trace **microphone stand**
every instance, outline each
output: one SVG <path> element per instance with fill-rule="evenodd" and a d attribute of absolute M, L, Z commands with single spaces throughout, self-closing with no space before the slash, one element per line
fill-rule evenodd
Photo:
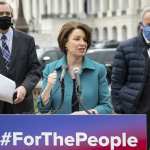
<path fill-rule="evenodd" d="M 77 100 L 83 109 L 87 114 L 91 114 L 91 113 L 84 105 L 81 100 L 81 91 L 80 86 L 77 80 L 79 79 L 75 78 L 75 83 L 76 81 L 75 88 L 77 99 Z M 79 78 L 79 77 L 78 76 L 78 78 Z"/>

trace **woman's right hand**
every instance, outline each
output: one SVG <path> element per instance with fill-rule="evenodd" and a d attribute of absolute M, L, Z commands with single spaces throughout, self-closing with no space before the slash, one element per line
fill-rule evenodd
<path fill-rule="evenodd" d="M 57 73 L 58 72 L 54 71 L 48 75 L 48 78 L 47 85 L 43 91 L 41 95 L 42 99 L 44 104 L 47 104 L 49 100 L 50 97 L 50 93 L 52 88 L 56 81 L 57 77 Z"/>
<path fill-rule="evenodd" d="M 47 82 L 48 86 L 53 86 L 55 83 L 57 78 L 57 74 L 56 70 L 54 71 L 48 75 L 48 84 Z"/>

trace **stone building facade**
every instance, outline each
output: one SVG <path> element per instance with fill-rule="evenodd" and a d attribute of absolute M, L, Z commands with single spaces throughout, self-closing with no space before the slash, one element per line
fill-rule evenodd
<path fill-rule="evenodd" d="M 30 31 L 35 33 L 44 34 L 48 36 L 52 41 L 56 41 L 58 33 L 62 24 L 70 20 L 77 20 L 86 23 L 92 27 L 93 40 L 96 41 L 111 40 L 115 40 L 122 41 L 132 37 L 137 34 L 137 27 L 140 20 L 140 13 L 142 9 L 146 6 L 150 6 L 150 0 L 23 0 L 23 5 L 25 17 L 30 28 Z M 18 5 L 18 0 L 6 0 L 11 2 L 16 9 Z"/>

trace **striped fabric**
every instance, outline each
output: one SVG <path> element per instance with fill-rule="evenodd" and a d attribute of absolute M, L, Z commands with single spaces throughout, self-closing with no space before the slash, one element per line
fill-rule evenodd
<path fill-rule="evenodd" d="M 9 48 L 6 42 L 7 38 L 5 34 L 3 34 L 1 38 L 2 44 L 2 53 L 4 60 L 5 58 L 6 64 L 6 69 L 8 65 L 10 61 L 11 52 L 10 54 Z"/>

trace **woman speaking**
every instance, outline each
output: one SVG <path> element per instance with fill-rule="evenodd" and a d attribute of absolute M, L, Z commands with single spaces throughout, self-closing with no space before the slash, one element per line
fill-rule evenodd
<path fill-rule="evenodd" d="M 58 36 L 58 43 L 61 50 L 64 54 L 62 58 L 46 65 L 45 69 L 43 71 L 43 83 L 41 95 L 39 96 L 38 107 L 40 112 L 45 113 L 50 112 L 48 113 L 67 114 L 81 115 L 92 114 L 105 114 L 112 113 L 112 108 L 109 90 L 108 85 L 106 78 L 106 70 L 104 65 L 97 63 L 85 56 L 87 51 L 90 46 L 91 42 L 91 31 L 90 27 L 85 24 L 78 22 L 68 22 L 62 26 L 61 30 Z"/>

